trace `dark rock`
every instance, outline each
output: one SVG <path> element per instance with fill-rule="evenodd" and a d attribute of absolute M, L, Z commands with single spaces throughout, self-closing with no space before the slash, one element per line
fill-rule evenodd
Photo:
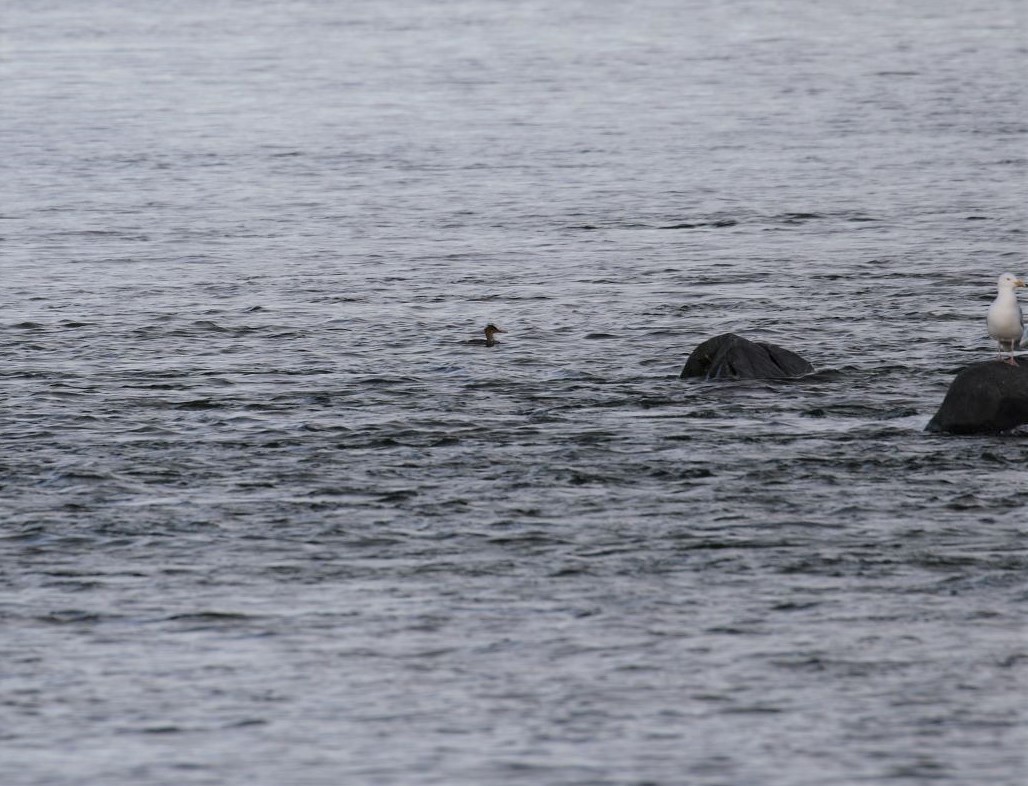
<path fill-rule="evenodd" d="M 1016 366 L 999 360 L 972 364 L 961 370 L 953 380 L 938 411 L 926 427 L 926 431 L 959 434 L 994 433 L 1005 431 L 1028 422 L 1028 365 L 1023 358 Z"/>
<path fill-rule="evenodd" d="M 777 345 L 763 342 L 753 342 L 731 333 L 715 336 L 700 344 L 689 356 L 680 377 L 701 377 L 712 379 L 794 378 L 814 372 L 814 367 L 802 357 Z"/>

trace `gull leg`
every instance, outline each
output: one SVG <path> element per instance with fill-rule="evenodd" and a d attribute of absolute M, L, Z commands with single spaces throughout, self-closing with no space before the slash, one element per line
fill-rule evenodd
<path fill-rule="evenodd" d="M 1016 366 L 1018 365 L 1014 358 L 1015 339 L 1010 341 L 1009 355 L 1005 362 L 1011 365 Z"/>

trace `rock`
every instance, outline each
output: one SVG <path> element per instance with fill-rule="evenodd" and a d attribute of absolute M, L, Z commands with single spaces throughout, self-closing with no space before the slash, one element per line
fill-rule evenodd
<path fill-rule="evenodd" d="M 1028 422 L 1028 366 L 1024 359 L 1019 359 L 1019 364 L 1015 366 L 999 360 L 972 364 L 962 369 L 953 380 L 938 411 L 926 427 L 926 431 L 959 434 L 994 433 L 1008 430 Z"/>
<path fill-rule="evenodd" d="M 753 342 L 731 333 L 726 333 L 704 341 L 689 356 L 680 377 L 701 377 L 712 379 L 794 378 L 814 372 L 814 367 L 802 357 L 777 345 L 763 342 Z"/>

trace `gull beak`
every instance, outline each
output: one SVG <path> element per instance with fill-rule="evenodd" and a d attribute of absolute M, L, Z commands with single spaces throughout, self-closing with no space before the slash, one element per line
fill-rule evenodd
<path fill-rule="evenodd" d="M 1017 288 L 1024 288 L 1026 285 L 1023 279 L 1017 279 L 1014 283 L 1014 287 Z"/>

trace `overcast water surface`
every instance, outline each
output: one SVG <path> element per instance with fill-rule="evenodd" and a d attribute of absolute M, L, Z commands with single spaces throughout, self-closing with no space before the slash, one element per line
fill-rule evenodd
<path fill-rule="evenodd" d="M 1028 442 L 1024 433 L 956 439 L 922 432 L 959 367 L 996 356 L 983 319 L 1000 272 L 1028 273 L 1028 43 L 1025 5 L 1015 0 L 881 2 L 361 0 L 7 1 L 0 53 L 0 781 L 7 786 L 270 786 L 318 784 L 823 786 L 829 784 L 1023 786 L 1028 765 Z M 726 331 L 781 344 L 809 358 L 819 371 L 799 381 L 716 383 L 677 378 L 698 342 Z M 494 348 L 465 345 L 491 320 L 506 331 Z"/>

